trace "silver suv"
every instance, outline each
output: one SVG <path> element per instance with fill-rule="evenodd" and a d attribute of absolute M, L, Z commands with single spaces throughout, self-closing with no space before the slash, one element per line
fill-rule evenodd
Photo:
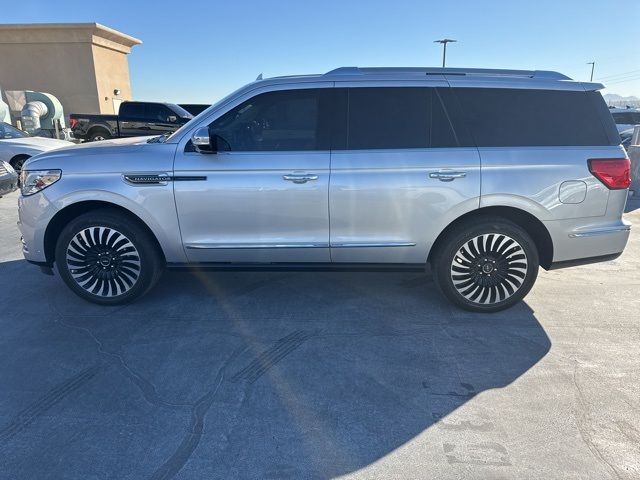
<path fill-rule="evenodd" d="M 165 267 L 190 266 L 224 269 L 424 269 L 430 264 L 435 284 L 445 297 L 464 309 L 487 312 L 504 309 L 521 300 L 531 290 L 540 266 L 547 269 L 616 258 L 624 249 L 631 226 L 622 219 L 630 178 L 630 165 L 610 114 L 598 90 L 601 84 L 575 82 L 556 72 L 417 68 L 345 68 L 320 75 L 283 77 L 255 81 L 223 99 L 169 136 L 116 140 L 71 147 L 35 156 L 24 165 L 19 211 L 25 258 L 50 273 L 54 262 L 61 277 L 74 292 L 93 303 L 110 304 L 128 302 L 150 290 Z"/>

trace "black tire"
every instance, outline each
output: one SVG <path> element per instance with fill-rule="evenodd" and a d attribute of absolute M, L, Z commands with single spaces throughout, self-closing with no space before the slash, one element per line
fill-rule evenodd
<path fill-rule="evenodd" d="M 112 138 L 111 134 L 107 131 L 103 129 L 98 129 L 94 131 L 89 135 L 88 140 L 90 142 L 98 141 L 107 140 Z"/>
<path fill-rule="evenodd" d="M 100 209 L 83 214 L 69 222 L 58 237 L 55 252 L 56 267 L 64 282 L 78 295 L 84 299 L 97 304 L 106 305 L 116 305 L 128 303 L 147 293 L 156 283 L 160 277 L 164 266 L 164 261 L 155 241 L 149 233 L 138 221 L 111 209 Z"/>
<path fill-rule="evenodd" d="M 28 155 L 17 155 L 17 156 L 11 159 L 9 163 L 14 169 L 18 175 L 19 176 L 22 169 L 22 167 L 25 161 L 29 159 L 31 157 Z"/>
<path fill-rule="evenodd" d="M 531 289 L 537 277 L 539 265 L 538 252 L 534 242 L 524 229 L 505 219 L 487 216 L 470 220 L 459 224 L 446 234 L 433 253 L 431 264 L 435 283 L 439 291 L 454 304 L 466 310 L 478 312 L 495 312 L 509 308 L 522 300 Z"/>

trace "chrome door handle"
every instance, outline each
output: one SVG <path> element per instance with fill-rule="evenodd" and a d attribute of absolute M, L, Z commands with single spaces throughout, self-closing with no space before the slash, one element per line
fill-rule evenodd
<path fill-rule="evenodd" d="M 466 172 L 442 171 L 438 172 L 434 172 L 429 174 L 429 178 L 437 179 L 444 182 L 449 182 L 454 180 L 454 179 L 466 177 Z"/>
<path fill-rule="evenodd" d="M 318 175 L 312 174 L 286 174 L 288 175 L 283 175 L 283 179 L 287 181 L 291 181 L 297 184 L 302 184 L 311 181 L 318 180 Z"/>

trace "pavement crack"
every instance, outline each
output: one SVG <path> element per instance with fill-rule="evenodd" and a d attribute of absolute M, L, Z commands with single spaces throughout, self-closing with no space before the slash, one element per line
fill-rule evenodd
<path fill-rule="evenodd" d="M 236 348 L 218 370 L 216 377 L 216 382 L 213 388 L 198 399 L 192 407 L 191 414 L 191 423 L 181 443 L 171 456 L 151 475 L 150 480 L 168 480 L 174 477 L 183 467 L 187 462 L 199 444 L 204 431 L 204 419 L 214 400 L 216 395 L 226 376 L 225 374 L 228 367 L 234 360 L 248 349 L 247 345 Z"/>
<path fill-rule="evenodd" d="M 155 385 L 133 370 L 126 362 L 122 355 L 107 350 L 102 342 L 89 328 L 70 324 L 65 321 L 63 316 L 53 308 L 58 317 L 57 323 L 67 328 L 83 332 L 96 344 L 98 352 L 116 365 L 124 374 L 139 390 L 146 401 L 150 404 L 157 406 L 169 408 L 183 408 L 190 407 L 190 404 L 182 403 L 176 403 L 165 400 L 160 396 Z"/>
<path fill-rule="evenodd" d="M 583 441 L 591 452 L 593 456 L 611 472 L 616 479 L 621 479 L 621 478 L 614 466 L 607 460 L 592 440 L 591 437 L 583 425 L 583 420 L 586 416 L 587 402 L 583 392 L 577 380 L 577 371 L 579 364 L 578 360 L 574 359 L 575 364 L 572 374 L 572 381 L 577 395 L 576 395 L 582 412 L 576 415 L 576 424 L 580 435 Z"/>

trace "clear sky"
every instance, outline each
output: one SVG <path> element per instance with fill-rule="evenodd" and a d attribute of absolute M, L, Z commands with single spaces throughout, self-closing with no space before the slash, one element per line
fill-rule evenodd
<path fill-rule="evenodd" d="M 303 73 L 322 73 L 339 66 L 441 66 L 441 47 L 432 41 L 445 37 L 459 40 L 448 47 L 447 66 L 559 70 L 575 79 L 588 80 L 591 67 L 585 62 L 596 61 L 594 79 L 609 85 L 605 93 L 640 96 L 640 45 L 634 40 L 638 38 L 637 20 L 640 16 L 640 0 L 297 0 L 226 0 L 140 1 L 136 0 L 80 1 L 20 0 L 0 9 L 0 23 L 63 22 L 98 22 L 141 39 L 145 43 L 133 48 L 129 58 L 133 94 L 136 99 L 181 102 L 210 103 L 256 78 L 259 73 L 269 76 Z"/>

